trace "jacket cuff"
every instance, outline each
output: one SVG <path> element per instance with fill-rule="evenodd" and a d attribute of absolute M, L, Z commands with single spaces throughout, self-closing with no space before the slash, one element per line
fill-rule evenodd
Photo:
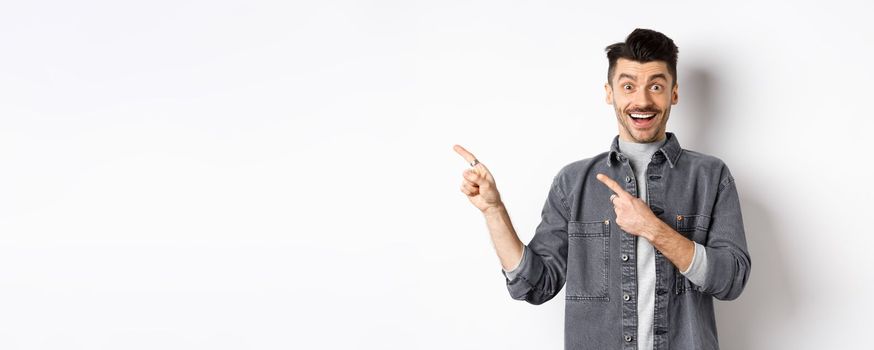
<path fill-rule="evenodd" d="M 529 294 L 535 287 L 537 283 L 540 279 L 544 271 L 544 266 L 542 260 L 526 246 L 523 251 L 523 257 L 518 266 L 509 273 L 501 269 L 506 278 L 506 285 L 511 298 L 518 300 L 526 300 Z"/>

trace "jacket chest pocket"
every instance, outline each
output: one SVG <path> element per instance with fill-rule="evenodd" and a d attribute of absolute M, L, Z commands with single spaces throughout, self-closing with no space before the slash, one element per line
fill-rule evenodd
<path fill-rule="evenodd" d="M 675 229 L 687 238 L 703 245 L 707 237 L 711 217 L 706 215 L 690 214 L 678 214 L 675 218 Z M 675 277 L 674 290 L 675 294 L 681 294 L 690 290 L 695 291 L 694 285 L 675 267 Z"/>
<path fill-rule="evenodd" d="M 566 300 L 608 300 L 608 262 L 610 223 L 607 219 L 602 221 L 568 221 L 568 255 Z"/>
<path fill-rule="evenodd" d="M 709 230 L 710 216 L 694 214 L 695 215 L 687 214 L 678 214 L 675 218 L 675 227 L 677 231 L 686 237 L 702 244 L 706 241 L 706 235 Z"/>

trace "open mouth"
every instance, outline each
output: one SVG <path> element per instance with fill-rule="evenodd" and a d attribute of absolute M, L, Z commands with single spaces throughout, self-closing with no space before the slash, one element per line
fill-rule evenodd
<path fill-rule="evenodd" d="M 647 127 L 651 125 L 657 113 L 630 113 L 626 114 L 632 119 L 634 125 L 640 127 Z"/>

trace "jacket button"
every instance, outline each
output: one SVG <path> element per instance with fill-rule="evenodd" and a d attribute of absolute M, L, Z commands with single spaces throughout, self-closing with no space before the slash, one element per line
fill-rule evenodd
<path fill-rule="evenodd" d="M 625 342 L 631 342 L 633 338 L 629 335 L 626 335 L 624 338 Z"/>
<path fill-rule="evenodd" d="M 605 225 L 609 225 L 610 221 L 609 219 L 607 220 L 605 220 L 604 223 Z"/>
<path fill-rule="evenodd" d="M 626 176 L 625 179 L 626 182 L 629 183 L 631 182 L 631 178 L 630 176 Z"/>
<path fill-rule="evenodd" d="M 685 218 L 681 215 L 677 215 L 676 219 L 679 221 L 681 221 Z"/>
<path fill-rule="evenodd" d="M 621 257 L 622 261 L 627 261 L 629 260 L 629 256 L 625 254 L 624 253 Z"/>
<path fill-rule="evenodd" d="M 628 301 L 630 300 L 630 296 L 628 294 L 624 294 L 623 296 L 623 300 Z"/>

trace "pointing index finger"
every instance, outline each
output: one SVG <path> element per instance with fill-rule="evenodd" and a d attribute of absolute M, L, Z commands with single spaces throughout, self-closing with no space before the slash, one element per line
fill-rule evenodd
<path fill-rule="evenodd" d="M 628 194 L 617 182 L 605 175 L 599 172 L 596 176 L 597 179 L 603 183 L 615 193 L 620 196 L 624 196 Z"/>
<path fill-rule="evenodd" d="M 473 154 L 469 152 L 461 146 L 456 144 L 456 145 L 452 146 L 455 151 L 455 152 L 462 156 L 468 163 L 472 162 L 475 158 Z"/>

